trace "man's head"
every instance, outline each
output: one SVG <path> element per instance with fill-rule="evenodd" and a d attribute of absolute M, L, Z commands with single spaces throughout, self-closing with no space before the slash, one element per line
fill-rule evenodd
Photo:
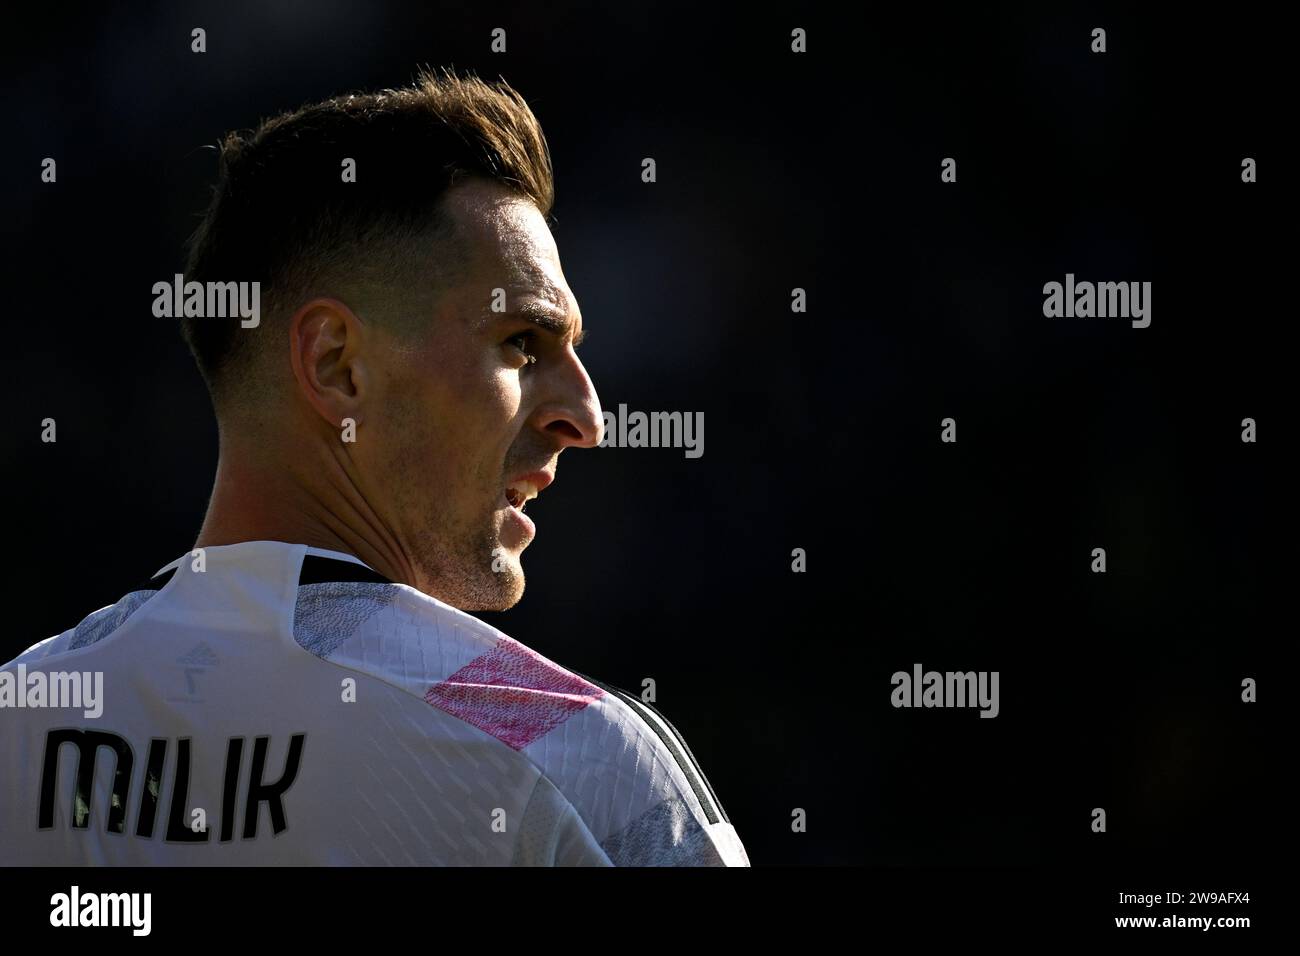
<path fill-rule="evenodd" d="M 231 472 L 275 476 L 299 540 L 338 541 L 384 558 L 408 583 L 462 609 L 501 609 L 514 605 L 524 591 L 520 556 L 534 532 L 517 504 L 551 480 L 560 450 L 598 444 L 603 424 L 597 395 L 574 349 L 581 337 L 581 319 L 547 224 L 553 193 L 548 147 L 532 112 L 508 85 L 425 73 L 412 88 L 336 99 L 272 119 L 248 136 L 230 135 L 222 145 L 221 174 L 211 207 L 192 240 L 186 281 L 260 281 L 263 321 L 246 329 L 235 319 L 186 318 L 183 331 L 212 394 L 222 439 L 222 456 L 243 459 Z M 265 537 L 294 533 L 273 519 Z"/>

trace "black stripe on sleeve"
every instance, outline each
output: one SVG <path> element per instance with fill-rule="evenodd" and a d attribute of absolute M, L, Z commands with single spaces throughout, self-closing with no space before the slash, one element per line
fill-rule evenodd
<path fill-rule="evenodd" d="M 724 822 L 730 823 L 729 818 L 682 736 L 660 711 L 629 692 L 584 674 L 571 670 L 571 672 L 620 699 L 632 709 L 659 737 L 677 762 L 694 791 L 710 823 Z M 643 711 L 652 713 L 658 720 L 646 716 Z"/>

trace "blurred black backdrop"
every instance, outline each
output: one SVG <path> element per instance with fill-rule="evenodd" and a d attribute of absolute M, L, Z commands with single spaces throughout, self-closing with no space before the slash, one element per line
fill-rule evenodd
<path fill-rule="evenodd" d="M 216 460 L 216 430 L 201 383 L 171 321 L 153 318 L 151 285 L 181 270 L 181 246 L 205 205 L 220 134 L 311 100 L 406 83 L 422 63 L 503 76 L 528 99 L 549 137 L 557 176 L 556 239 L 591 336 L 582 353 L 606 408 L 704 412 L 705 455 L 692 461 L 675 449 L 603 449 L 562 455 L 557 483 L 534 508 L 541 533 L 526 554 L 527 593 L 516 610 L 483 618 L 562 664 L 636 690 L 653 677 L 660 707 L 686 736 L 757 864 L 1190 864 L 1250 867 L 1266 835 L 1261 707 L 1240 702 L 1241 678 L 1268 676 L 1263 543 L 1277 504 L 1283 269 L 1276 231 L 1281 30 L 1262 19 L 1176 20 L 1109 7 L 898 12 L 779 4 L 763 12 L 646 5 L 281 2 L 50 6 L 8 22 L 4 38 L 3 216 L 7 347 L 0 354 L 11 402 L 0 430 L 8 519 L 4 596 L 11 615 L 0 659 L 66 629 L 193 545 Z M 890 707 L 890 675 L 918 663 L 939 670 L 1000 670 L 1001 716 Z M 1120 320 L 1043 318 L 1041 286 L 1070 272 L 1082 279 L 1153 282 L 1151 328 Z M 940 419 L 957 419 L 958 444 L 940 444 Z M 1107 548 L 1109 573 L 1089 573 L 1092 548 Z M 1242 418 L 1259 421 L 1260 444 L 1240 442 Z M 791 28 L 808 30 L 808 54 L 790 53 Z M 1092 807 L 1108 809 L 1108 833 L 1090 833 Z M 1244 156 L 1259 160 L 1260 183 L 1240 181 Z M 958 183 L 940 183 L 942 158 L 958 159 Z M 45 156 L 58 159 L 57 185 L 39 182 Z M 808 313 L 790 312 L 791 288 L 807 289 Z M 207 30 L 207 53 L 190 53 L 191 28 Z M 489 52 L 492 28 L 506 28 L 507 53 Z M 1096 26 L 1108 30 L 1106 54 L 1088 50 Z M 640 182 L 645 156 L 658 161 L 658 183 Z M 791 549 L 807 549 L 807 573 L 791 572 Z M 45 417 L 57 420 L 58 443 L 40 442 Z M 807 833 L 791 832 L 793 808 L 807 810 Z"/>

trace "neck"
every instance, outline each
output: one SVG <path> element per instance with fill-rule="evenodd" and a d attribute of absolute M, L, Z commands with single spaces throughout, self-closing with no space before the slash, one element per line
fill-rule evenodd
<path fill-rule="evenodd" d="M 195 547 L 221 546 L 256 540 L 283 541 L 351 554 L 393 581 L 414 584 L 414 570 L 395 536 L 386 528 L 351 478 L 344 455 L 286 453 L 280 461 L 265 461 L 223 435 L 213 493 Z"/>

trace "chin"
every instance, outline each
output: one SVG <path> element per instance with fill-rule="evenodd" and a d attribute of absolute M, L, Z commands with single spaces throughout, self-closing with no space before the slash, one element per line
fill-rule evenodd
<path fill-rule="evenodd" d="M 522 597 L 524 589 L 521 581 L 519 587 L 508 594 L 504 593 L 497 597 L 480 597 L 453 604 L 457 609 L 468 612 L 482 611 L 487 612 L 498 612 L 508 610 L 516 605 Z"/>
<path fill-rule="evenodd" d="M 456 602 L 445 602 L 465 611 L 505 611 L 515 606 L 522 598 L 525 588 L 524 574 L 517 561 L 510 561 L 503 571 L 492 575 L 491 579 L 480 581 L 479 585 L 464 589 Z"/>
<path fill-rule="evenodd" d="M 503 595 L 502 605 L 492 610 L 507 610 L 515 606 L 521 600 L 525 590 L 525 582 L 522 570 L 521 569 L 513 580 L 507 594 Z"/>

